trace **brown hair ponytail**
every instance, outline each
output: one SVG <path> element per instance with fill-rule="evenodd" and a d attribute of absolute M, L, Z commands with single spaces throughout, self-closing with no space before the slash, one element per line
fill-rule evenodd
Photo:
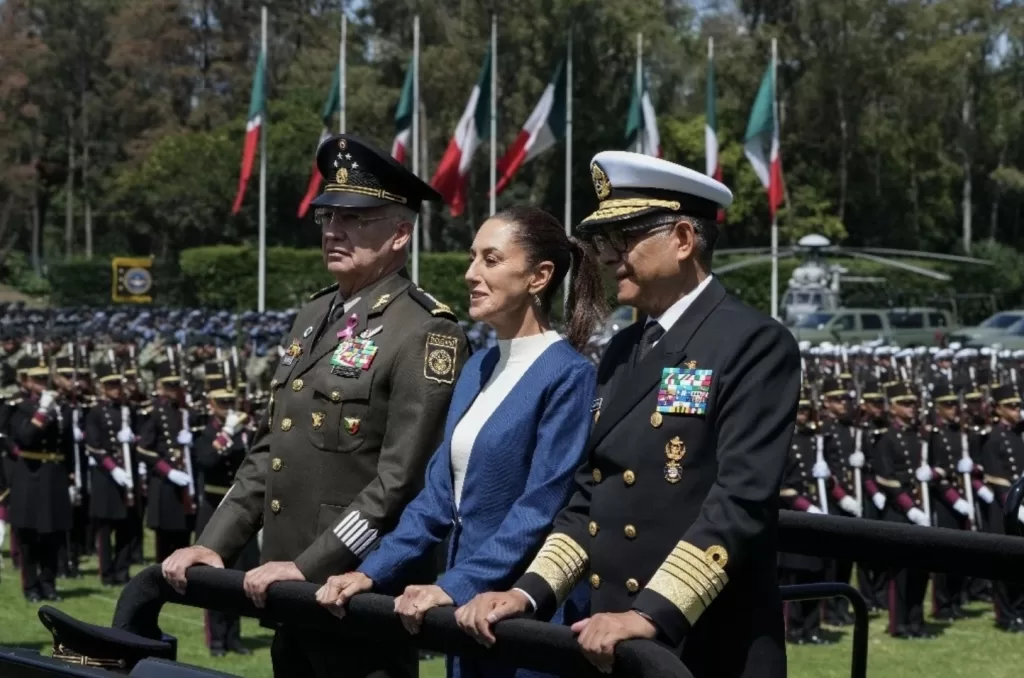
<path fill-rule="evenodd" d="M 494 217 L 514 226 L 517 244 L 525 250 L 530 266 L 549 260 L 554 266 L 551 281 L 540 293 L 541 310 L 549 315 L 555 294 L 568 272 L 571 276 L 569 294 L 565 310 L 566 338 L 576 350 L 583 350 L 599 322 L 606 316 L 607 308 L 602 279 L 598 265 L 593 256 L 577 239 L 567 235 L 559 220 L 544 210 L 528 206 L 514 206 L 498 212 Z"/>

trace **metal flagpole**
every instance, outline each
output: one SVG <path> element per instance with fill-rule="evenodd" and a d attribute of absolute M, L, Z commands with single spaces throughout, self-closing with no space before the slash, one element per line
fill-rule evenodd
<path fill-rule="evenodd" d="M 412 172 L 419 177 L 419 82 L 418 78 L 420 39 L 420 26 L 419 15 L 414 16 L 413 35 L 414 40 L 412 65 L 413 75 L 413 99 L 411 141 L 412 153 Z M 420 230 L 421 226 L 419 213 L 417 213 L 412 234 L 412 282 L 419 285 Z"/>
<path fill-rule="evenodd" d="M 635 84 L 637 97 L 640 101 L 641 113 L 637 135 L 635 152 L 640 153 L 644 153 L 644 138 L 646 131 L 643 119 L 642 97 L 643 93 L 643 78 L 642 74 L 643 54 L 643 37 L 641 32 L 637 32 L 637 39 L 636 83 Z"/>
<path fill-rule="evenodd" d="M 496 109 L 497 99 L 496 95 L 497 83 L 497 14 L 492 12 L 491 33 L 490 113 L 490 192 L 489 213 L 492 217 L 496 211 Z"/>
<path fill-rule="evenodd" d="M 771 231 L 771 314 L 774 319 L 779 320 L 778 307 L 779 282 L 778 259 L 778 229 L 777 216 L 773 208 Z M 773 141 L 779 134 L 779 127 L 778 106 L 776 90 L 777 48 L 777 40 L 772 38 L 772 92 L 773 124 L 775 128 L 773 132 Z M 770 148 L 769 155 L 769 173 L 771 173 L 770 165 L 772 161 Z"/>
<path fill-rule="evenodd" d="M 347 79 L 346 74 L 347 30 L 347 16 L 345 10 L 345 1 L 341 0 L 340 4 L 341 14 L 341 35 L 339 51 L 339 133 L 346 133 L 346 108 L 347 104 L 346 89 Z"/>
<path fill-rule="evenodd" d="M 572 184 L 571 180 L 572 158 L 572 82 L 572 41 L 573 27 L 571 23 L 568 33 L 565 80 L 565 102 L 566 108 L 565 131 L 565 187 L 564 224 L 567 237 L 572 235 Z M 563 304 L 567 306 L 571 281 L 571 273 L 567 271 L 563 288 Z M 563 321 L 568 321 L 568 317 L 563 317 Z M 565 309 L 562 314 L 565 316 Z"/>
<path fill-rule="evenodd" d="M 266 309 L 266 170 L 267 150 L 266 143 L 268 119 L 265 110 L 261 112 L 260 137 L 260 176 L 259 199 L 258 268 L 258 311 L 262 314 Z M 261 53 L 263 57 L 264 65 L 263 78 L 266 82 L 267 54 L 267 8 L 264 4 L 261 9 Z M 266 88 L 264 94 L 263 106 L 266 110 Z"/>

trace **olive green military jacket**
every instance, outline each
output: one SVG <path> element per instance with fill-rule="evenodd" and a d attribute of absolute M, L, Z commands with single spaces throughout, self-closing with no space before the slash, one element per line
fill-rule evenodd
<path fill-rule="evenodd" d="M 263 523 L 262 561 L 294 561 L 308 581 L 322 583 L 331 575 L 353 570 L 384 534 L 393 529 L 405 507 L 421 489 L 428 459 L 440 441 L 454 383 L 468 354 L 468 344 L 451 311 L 396 273 L 353 295 L 354 304 L 329 324 L 328 317 L 338 300 L 336 285 L 321 291 L 299 313 L 293 326 L 288 351 L 275 370 L 268 408 L 235 481 L 196 543 L 216 551 L 226 562 L 234 558 Z M 347 330 L 354 341 L 338 336 Z"/>

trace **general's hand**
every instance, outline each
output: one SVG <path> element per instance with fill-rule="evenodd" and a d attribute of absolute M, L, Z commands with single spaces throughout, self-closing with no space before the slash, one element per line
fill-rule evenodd
<path fill-rule="evenodd" d="M 399 616 L 403 625 L 409 633 L 414 635 L 419 632 L 426 612 L 434 607 L 454 605 L 454 602 L 448 594 L 437 585 L 411 585 L 406 588 L 402 595 L 398 596 L 395 600 L 394 610 Z"/>
<path fill-rule="evenodd" d="M 612 673 L 615 646 L 621 641 L 635 638 L 654 639 L 658 632 L 653 623 L 633 610 L 621 613 L 601 613 L 575 623 L 570 630 L 579 634 L 578 641 L 585 657 L 602 673 Z"/>
<path fill-rule="evenodd" d="M 206 547 L 197 545 L 177 550 L 162 562 L 162 574 L 165 579 L 177 593 L 184 594 L 186 587 L 185 571 L 193 565 L 202 564 L 218 568 L 224 568 L 223 561 L 217 553 Z"/>
<path fill-rule="evenodd" d="M 247 595 L 257 608 L 263 609 L 266 604 L 266 595 L 268 587 L 273 583 L 281 581 L 305 581 L 305 577 L 293 562 L 287 561 L 276 561 L 267 563 L 247 572 L 244 578 L 243 587 Z"/>
<path fill-rule="evenodd" d="M 367 576 L 360 572 L 350 572 L 330 577 L 327 581 L 316 593 L 316 599 L 319 604 L 325 607 L 337 617 L 342 618 L 346 615 L 345 606 L 351 598 L 357 594 L 370 591 L 373 586 L 373 581 Z"/>
<path fill-rule="evenodd" d="M 490 648 L 497 641 L 492 630 L 492 625 L 504 619 L 522 615 L 530 611 L 530 601 L 522 592 L 513 590 L 504 592 L 491 592 L 479 594 L 468 603 L 455 611 L 456 620 L 461 629 L 479 643 Z"/>

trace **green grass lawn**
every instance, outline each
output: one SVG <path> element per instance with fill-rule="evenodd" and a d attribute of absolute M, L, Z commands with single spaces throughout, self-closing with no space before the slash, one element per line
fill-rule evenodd
<path fill-rule="evenodd" d="M 896 641 L 885 635 L 886 620 L 882 617 L 872 618 L 869 646 L 869 675 L 873 678 L 901 678 L 924 674 L 931 678 L 960 677 L 1010 678 L 1018 676 L 1024 661 L 1024 636 L 1006 634 L 995 629 L 990 606 L 977 604 L 970 607 L 971 618 L 951 625 L 934 623 L 933 630 L 941 634 L 938 639 L 927 641 Z M 254 654 L 246 658 L 231 654 L 223 658 L 211 658 L 204 645 L 203 612 L 197 609 L 167 604 L 160 618 L 162 630 L 179 638 L 179 661 L 209 667 L 248 678 L 269 678 L 271 674 L 269 651 L 272 634 L 253 620 L 243 619 L 242 636 Z M 21 595 L 18 574 L 5 557 L 0 588 L 0 645 L 39 649 L 48 655 L 51 639 L 37 618 L 37 605 L 29 605 Z M 64 601 L 55 605 L 81 620 L 104 625 L 110 624 L 119 589 L 104 589 L 98 582 L 95 559 L 88 559 L 83 564 L 84 579 L 58 581 Z M 789 647 L 790 675 L 796 678 L 840 678 L 849 676 L 852 631 L 848 629 L 828 629 L 840 642 L 828 647 Z M 443 661 L 435 660 L 421 663 L 421 677 L 440 678 L 444 675 Z"/>

